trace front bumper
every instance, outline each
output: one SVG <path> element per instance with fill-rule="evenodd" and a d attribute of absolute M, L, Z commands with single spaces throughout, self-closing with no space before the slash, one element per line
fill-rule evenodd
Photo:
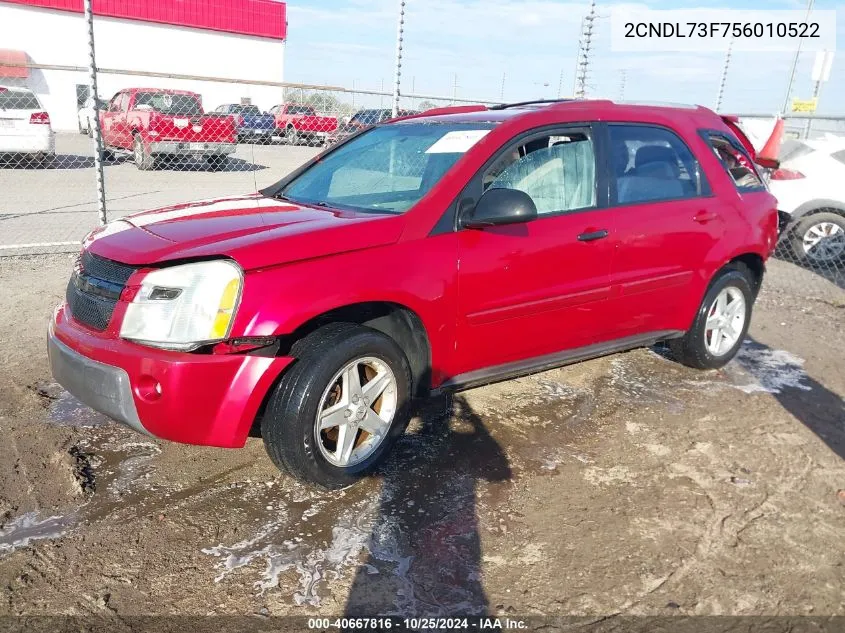
<path fill-rule="evenodd" d="M 149 144 L 151 154 L 201 155 L 208 156 L 215 155 L 227 155 L 236 152 L 236 144 L 225 142 L 192 142 L 170 141 L 156 141 Z"/>
<path fill-rule="evenodd" d="M 55 311 L 48 330 L 48 351 L 54 379 L 81 402 L 134 430 L 160 438 L 188 444 L 227 447 L 243 447 L 265 397 L 281 373 L 294 360 L 289 357 L 266 357 L 241 354 L 195 354 L 154 349 L 117 338 L 111 328 L 102 333 L 90 330 L 73 320 L 61 305 Z"/>

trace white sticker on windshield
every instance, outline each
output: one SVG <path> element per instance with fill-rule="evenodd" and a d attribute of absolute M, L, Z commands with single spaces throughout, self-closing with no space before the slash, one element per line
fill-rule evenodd
<path fill-rule="evenodd" d="M 467 151 L 482 138 L 491 131 L 484 129 L 482 130 L 474 130 L 452 131 L 447 133 L 431 146 L 425 153 L 429 154 L 436 153 L 463 153 Z"/>

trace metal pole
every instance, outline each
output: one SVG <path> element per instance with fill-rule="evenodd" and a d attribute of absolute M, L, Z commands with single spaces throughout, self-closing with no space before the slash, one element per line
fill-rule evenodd
<path fill-rule="evenodd" d="M 399 18 L 397 32 L 396 57 L 395 68 L 395 74 L 393 94 L 392 116 L 395 117 L 398 115 L 400 95 L 401 72 L 402 50 L 403 39 L 404 17 L 405 0 L 399 0 Z"/>
<path fill-rule="evenodd" d="M 731 57 L 733 39 L 729 43 L 724 62 L 715 108 L 716 112 L 720 111 L 722 103 Z"/>
<path fill-rule="evenodd" d="M 620 74 L 619 101 L 623 101 L 625 92 L 626 82 L 626 76 L 627 72 L 626 69 L 621 69 Z"/>
<path fill-rule="evenodd" d="M 457 90 L 458 86 L 457 81 L 457 75 L 455 72 L 453 75 L 453 98 L 454 100 L 457 96 Z"/>
<path fill-rule="evenodd" d="M 100 224 L 104 226 L 107 222 L 106 200 L 104 183 L 103 160 L 104 151 L 99 111 L 97 76 L 93 22 L 92 0 L 84 0 L 83 4 L 88 33 L 88 52 L 89 56 L 88 71 L 88 78 L 89 92 L 94 104 L 94 120 L 90 123 L 93 134 L 94 150 L 94 163 L 96 183 L 98 212 Z"/>
<path fill-rule="evenodd" d="M 561 69 L 559 77 L 559 81 L 557 94 L 557 98 L 560 99 L 562 96 L 562 87 L 563 83 L 564 71 L 565 70 Z"/>
<path fill-rule="evenodd" d="M 501 86 L 500 97 L 501 100 L 504 104 L 504 93 L 505 89 L 506 73 L 503 73 Z"/>
<path fill-rule="evenodd" d="M 820 79 L 815 82 L 813 94 L 813 99 L 817 100 L 819 96 L 822 80 Z M 808 139 L 811 131 L 812 119 L 808 118 L 805 126 L 803 138 Z M 818 101 L 816 101 L 816 109 L 818 104 Z"/>
<path fill-rule="evenodd" d="M 799 38 L 789 77 L 785 98 L 781 112 L 785 115 L 790 109 L 790 100 L 796 71 L 801 51 L 802 42 L 803 40 Z M 814 0 L 808 0 L 807 13 L 805 19 L 805 23 L 809 18 L 814 4 Z"/>

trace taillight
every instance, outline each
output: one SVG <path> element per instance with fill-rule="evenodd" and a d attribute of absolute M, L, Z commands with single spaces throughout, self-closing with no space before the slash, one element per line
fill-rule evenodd
<path fill-rule="evenodd" d="M 49 125 L 50 121 L 49 114 L 46 112 L 35 112 L 31 114 L 30 120 L 30 124 L 44 124 Z"/>
<path fill-rule="evenodd" d="M 805 178 L 805 175 L 799 171 L 783 168 L 779 168 L 771 173 L 770 180 L 792 180 L 801 179 Z"/>

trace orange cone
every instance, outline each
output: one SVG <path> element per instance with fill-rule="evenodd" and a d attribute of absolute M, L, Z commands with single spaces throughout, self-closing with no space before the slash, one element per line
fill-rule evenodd
<path fill-rule="evenodd" d="M 784 118 L 778 117 L 771 135 L 761 150 L 757 154 L 758 158 L 773 159 L 777 159 L 778 157 L 780 147 L 784 134 Z"/>

